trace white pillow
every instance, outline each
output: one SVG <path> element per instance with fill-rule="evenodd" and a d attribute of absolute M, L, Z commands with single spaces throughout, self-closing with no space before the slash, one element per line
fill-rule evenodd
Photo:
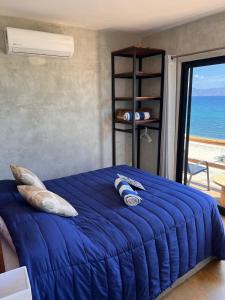
<path fill-rule="evenodd" d="M 27 185 L 32 185 L 43 189 L 47 189 L 46 188 L 43 183 L 34 173 L 27 169 L 19 166 L 14 165 L 10 165 L 11 170 L 14 177 L 18 184 Z"/>
<path fill-rule="evenodd" d="M 29 204 L 38 209 L 46 212 L 55 214 L 67 217 L 73 217 L 78 215 L 78 213 L 74 207 L 64 199 L 58 195 L 45 189 L 42 189 L 34 186 L 24 185 L 18 185 L 17 187 L 19 192 Z"/>

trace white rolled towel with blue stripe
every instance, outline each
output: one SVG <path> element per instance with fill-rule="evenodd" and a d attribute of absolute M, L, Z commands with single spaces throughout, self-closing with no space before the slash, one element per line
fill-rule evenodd
<path fill-rule="evenodd" d="M 138 194 L 137 192 L 133 190 L 131 186 L 124 180 L 123 179 L 118 177 L 115 181 L 114 184 L 115 187 L 118 192 L 123 199 L 126 205 L 131 206 L 135 206 L 141 203 L 142 199 Z"/>
<path fill-rule="evenodd" d="M 135 120 L 146 120 L 150 119 L 151 116 L 149 112 L 135 112 Z M 125 112 L 123 118 L 125 121 L 129 121 L 133 120 L 133 112 Z"/>

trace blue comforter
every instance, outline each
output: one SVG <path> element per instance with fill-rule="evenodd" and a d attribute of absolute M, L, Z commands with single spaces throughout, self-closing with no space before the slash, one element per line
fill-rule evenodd
<path fill-rule="evenodd" d="M 79 211 L 79 217 L 66 218 L 38 211 L 27 205 L 17 192 L 13 181 L 8 185 L 2 182 L 0 196 L 0 213 L 7 225 L 18 253 L 20 264 L 27 266 L 31 283 L 34 300 L 49 299 L 70 300 L 74 299 L 81 300 L 91 299 L 96 300 L 108 299 L 113 300 L 154 299 L 177 279 L 207 257 L 215 256 L 219 259 L 225 259 L 225 239 L 223 225 L 215 201 L 210 197 L 196 190 L 128 166 L 118 166 L 44 182 L 48 189 L 57 193 L 68 200 Z M 113 183 L 117 173 L 125 175 L 140 181 L 145 187 L 147 191 L 139 191 L 143 200 L 141 204 L 135 207 L 127 207 L 115 190 Z"/>

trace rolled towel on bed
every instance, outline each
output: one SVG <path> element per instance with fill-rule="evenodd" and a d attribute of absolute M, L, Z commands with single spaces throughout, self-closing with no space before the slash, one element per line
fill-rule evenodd
<path fill-rule="evenodd" d="M 135 206 L 141 203 L 142 200 L 140 196 L 138 196 L 138 193 L 132 189 L 132 188 L 126 181 L 121 178 L 117 177 L 114 183 L 115 188 L 123 199 L 126 205 L 131 206 Z"/>
<path fill-rule="evenodd" d="M 150 119 L 150 113 L 148 112 L 136 112 L 135 115 L 135 120 L 146 120 Z M 123 118 L 125 121 L 129 121 L 133 120 L 133 112 L 125 112 Z"/>

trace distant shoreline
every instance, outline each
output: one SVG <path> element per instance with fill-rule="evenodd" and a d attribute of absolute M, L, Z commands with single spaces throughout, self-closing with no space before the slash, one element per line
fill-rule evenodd
<path fill-rule="evenodd" d="M 225 146 L 225 139 L 218 139 L 202 137 L 193 135 L 190 135 L 189 138 L 189 140 L 195 142 L 199 142 L 203 143 L 216 145 Z"/>

